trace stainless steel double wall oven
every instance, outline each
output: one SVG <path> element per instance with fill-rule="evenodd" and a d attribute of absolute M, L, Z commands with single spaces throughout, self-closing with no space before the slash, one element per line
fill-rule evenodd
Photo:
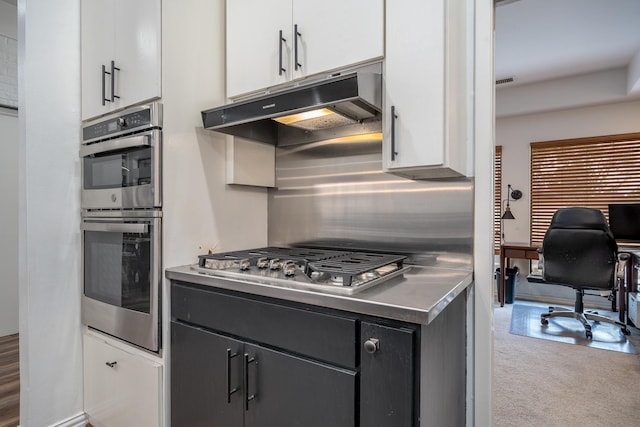
<path fill-rule="evenodd" d="M 83 265 L 82 321 L 85 325 L 154 352 L 160 350 L 160 306 L 162 211 L 162 104 L 150 103 L 97 119 L 83 124 L 80 153 L 82 169 L 82 189 L 81 193 Z"/>

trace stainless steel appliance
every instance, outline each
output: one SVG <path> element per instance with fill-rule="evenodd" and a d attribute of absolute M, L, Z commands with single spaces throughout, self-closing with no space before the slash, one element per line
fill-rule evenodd
<path fill-rule="evenodd" d="M 82 265 L 83 275 L 82 320 L 85 325 L 154 352 L 160 352 L 160 308 L 162 208 L 162 105 L 157 102 L 134 107 L 84 124 L 82 128 L 82 142 L 80 150 L 82 169 Z"/>
<path fill-rule="evenodd" d="M 84 324 L 101 331 L 155 352 L 159 351 L 159 344 L 161 260 L 161 211 L 133 211 L 129 212 L 113 211 L 84 212 L 81 226 L 82 234 L 82 260 L 83 272 L 82 320 Z"/>
<path fill-rule="evenodd" d="M 357 70 L 354 70 L 296 83 L 291 86 L 248 99 L 242 99 L 230 104 L 202 111 L 203 124 L 205 128 L 278 146 L 306 143 L 357 135 L 381 133 L 382 76 L 380 63 Z"/>
<path fill-rule="evenodd" d="M 162 118 L 162 106 L 158 103 L 151 103 L 98 119 L 84 125 L 82 131 L 82 145 L 80 151 L 82 170 L 82 182 L 81 205 L 82 209 L 147 209 L 160 208 L 162 204 L 161 172 L 162 162 L 161 134 Z"/>
<path fill-rule="evenodd" d="M 349 295 L 375 285 L 405 272 L 409 268 L 402 268 L 406 256 L 395 254 L 302 248 L 267 247 L 258 249 L 206 255 L 200 256 L 198 265 L 191 268 L 203 273 L 217 276 L 304 289 L 311 289 L 325 292 Z"/>

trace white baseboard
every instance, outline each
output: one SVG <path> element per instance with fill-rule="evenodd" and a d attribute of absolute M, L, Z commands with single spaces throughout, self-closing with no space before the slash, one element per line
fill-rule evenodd
<path fill-rule="evenodd" d="M 83 412 L 74 416 L 62 421 L 52 425 L 49 427 L 85 427 L 88 422 L 88 418 L 84 412 Z"/>

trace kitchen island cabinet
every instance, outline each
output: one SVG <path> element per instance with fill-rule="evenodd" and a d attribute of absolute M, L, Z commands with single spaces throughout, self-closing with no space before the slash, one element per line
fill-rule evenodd
<path fill-rule="evenodd" d="M 121 426 L 154 427 L 161 425 L 161 409 L 162 365 L 130 347 L 91 330 L 87 330 L 83 336 L 84 358 L 84 409 L 93 427 L 117 427 Z"/>
<path fill-rule="evenodd" d="M 466 285 L 454 292 L 455 297 L 440 304 L 438 314 L 425 325 L 325 307 L 320 304 L 305 304 L 243 292 L 239 283 L 193 274 L 178 274 L 180 280 L 168 272 L 171 283 L 171 401 L 172 425 L 285 426 L 378 426 L 383 427 L 465 425 L 465 396 L 466 292 L 462 291 Z M 194 276 L 194 281 L 185 281 L 189 276 Z M 225 289 L 225 285 L 233 286 L 235 290 Z"/>
<path fill-rule="evenodd" d="M 466 11 L 463 0 L 438 0 L 426 2 L 421 0 L 411 0 L 407 2 L 386 1 L 386 39 L 383 140 L 383 162 L 385 171 L 412 179 L 471 176 L 470 148 L 467 141 L 466 128 L 467 112 L 465 61 Z"/>
<path fill-rule="evenodd" d="M 253 92 L 261 91 L 283 83 L 382 58 L 384 54 L 384 9 L 382 0 L 329 0 L 321 2 L 310 2 L 299 0 L 279 0 L 266 2 L 262 0 L 227 0 L 227 97 L 232 98 Z"/>
<path fill-rule="evenodd" d="M 122 0 L 82 0 L 81 5 L 81 26 L 82 36 L 81 43 L 82 65 L 82 121 L 146 101 L 159 98 L 161 94 L 161 0 L 140 0 L 133 2 Z"/>

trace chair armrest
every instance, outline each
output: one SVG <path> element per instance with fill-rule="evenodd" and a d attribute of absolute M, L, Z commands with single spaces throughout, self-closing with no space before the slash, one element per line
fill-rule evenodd
<path fill-rule="evenodd" d="M 628 253 L 618 253 L 617 257 L 616 276 L 618 278 L 622 280 L 624 280 L 626 271 L 630 258 L 630 254 Z"/>

